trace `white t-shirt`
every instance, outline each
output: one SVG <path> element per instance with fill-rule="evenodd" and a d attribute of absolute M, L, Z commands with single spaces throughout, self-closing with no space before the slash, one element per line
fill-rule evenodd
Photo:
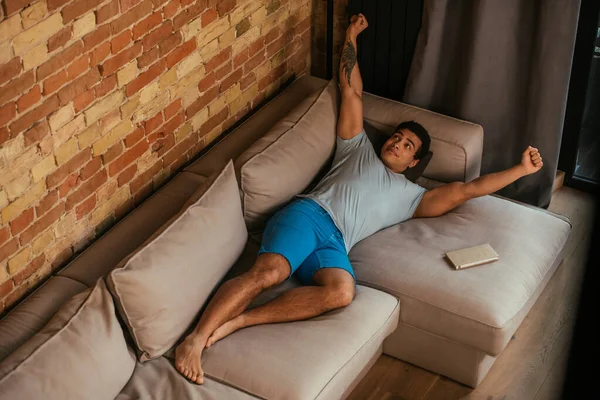
<path fill-rule="evenodd" d="M 402 174 L 394 172 L 387 168 L 376 153 L 364 130 L 348 141 L 337 136 L 337 145 L 331 170 L 308 195 L 300 196 L 312 199 L 327 211 L 342 234 L 345 242 L 347 253 L 358 242 L 380 230 L 410 219 L 416 210 L 426 189 L 410 181 Z"/>

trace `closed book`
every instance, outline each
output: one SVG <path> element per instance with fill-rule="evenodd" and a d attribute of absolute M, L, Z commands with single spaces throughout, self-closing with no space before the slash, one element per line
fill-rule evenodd
<path fill-rule="evenodd" d="M 455 269 L 462 269 L 481 265 L 493 262 L 498 260 L 499 256 L 491 246 L 488 243 L 476 246 L 445 253 L 447 257 L 453 265 Z"/>

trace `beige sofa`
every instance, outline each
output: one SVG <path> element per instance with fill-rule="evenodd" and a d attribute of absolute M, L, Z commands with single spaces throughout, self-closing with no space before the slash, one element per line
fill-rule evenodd
<path fill-rule="evenodd" d="M 43 392 L 51 399 L 58 390 L 62 398 L 79 398 L 83 392 L 86 398 L 227 399 L 265 398 L 274 399 L 329 399 L 346 398 L 383 352 L 476 388 L 505 347 L 562 260 L 562 252 L 572 226 L 563 216 L 496 196 L 477 198 L 438 218 L 412 220 L 381 231 L 357 244 L 349 254 L 358 282 L 356 297 L 350 305 L 306 321 L 255 326 L 238 331 L 203 352 L 203 365 L 206 376 L 204 385 L 190 384 L 173 367 L 173 345 L 165 351 L 159 347 L 143 348 L 141 336 L 124 317 L 129 306 L 123 299 L 113 302 L 115 287 L 113 269 L 130 265 L 130 261 L 181 219 L 190 203 L 202 200 L 209 180 L 214 187 L 235 164 L 247 229 L 237 230 L 232 237 L 243 245 L 229 255 L 234 260 L 217 274 L 208 275 L 195 316 L 219 283 L 243 272 L 253 264 L 260 241 L 261 218 L 251 221 L 246 212 L 253 200 L 248 181 L 240 177 L 240 164 L 254 158 L 247 155 L 251 147 L 255 153 L 274 146 L 263 143 L 268 135 L 276 142 L 282 134 L 281 126 L 300 128 L 308 113 L 325 112 L 336 104 L 324 97 L 328 81 L 304 75 L 186 168 L 21 303 L 0 321 L 0 398 L 33 398 Z M 387 132 L 401 120 L 413 119 L 423 124 L 431 133 L 433 158 L 417 182 L 427 188 L 454 180 L 469 181 L 480 175 L 483 130 L 480 126 L 364 93 L 364 119 Z M 445 252 L 487 242 L 501 255 L 497 263 L 454 272 L 443 257 Z M 326 163 L 319 162 L 299 171 L 291 180 L 304 189 L 311 186 L 301 179 L 311 175 L 313 183 L 323 174 Z M 286 282 L 261 294 L 249 307 L 266 302 L 287 289 L 301 285 L 294 276 Z M 263 219 L 282 205 L 254 199 Z M 329 158 L 332 152 L 302 139 L 322 157 Z M 84 348 L 87 357 L 72 359 L 63 355 Z M 323 119 L 322 130 L 330 132 L 331 117 L 314 114 Z M 273 181 L 286 172 L 284 168 L 272 168 Z M 86 387 L 86 375 L 95 374 L 94 386 Z M 140 291 L 134 300 L 143 304 L 145 292 Z M 96 345 L 86 344 L 88 328 Z M 160 323 L 160 317 L 150 321 L 146 324 Z M 227 232 L 215 234 L 227 240 Z"/>

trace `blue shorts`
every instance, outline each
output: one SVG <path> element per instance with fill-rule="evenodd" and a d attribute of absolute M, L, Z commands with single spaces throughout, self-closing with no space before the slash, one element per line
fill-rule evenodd
<path fill-rule="evenodd" d="M 327 212 L 311 199 L 302 198 L 294 201 L 273 215 L 269 220 L 263 234 L 261 247 L 258 254 L 267 253 L 277 253 L 286 258 L 292 269 L 288 280 L 294 272 L 304 285 L 313 285 L 312 276 L 320 268 L 340 268 L 349 272 L 352 276 L 356 286 L 356 279 L 348 257 L 342 235 Z"/>

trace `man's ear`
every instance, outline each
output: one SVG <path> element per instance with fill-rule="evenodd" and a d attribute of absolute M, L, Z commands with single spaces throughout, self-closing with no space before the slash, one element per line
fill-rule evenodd
<path fill-rule="evenodd" d="M 420 160 L 418 159 L 414 159 L 408 166 L 408 168 L 412 168 L 417 165 Z"/>

